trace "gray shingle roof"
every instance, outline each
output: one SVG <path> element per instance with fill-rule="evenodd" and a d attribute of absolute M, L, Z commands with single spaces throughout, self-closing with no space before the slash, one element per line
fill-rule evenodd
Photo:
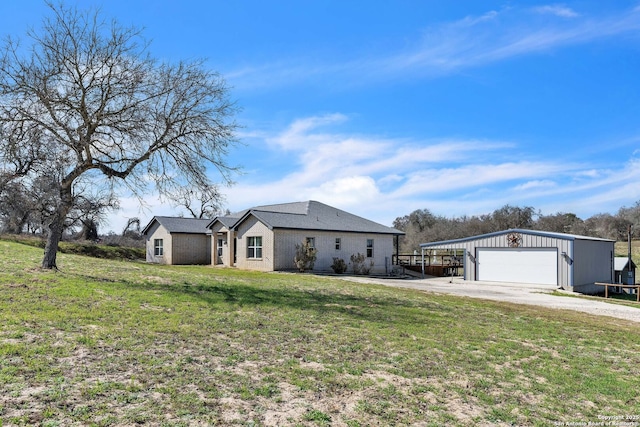
<path fill-rule="evenodd" d="M 218 221 L 224 225 L 227 229 L 231 229 L 236 222 L 243 216 L 244 216 L 248 210 L 244 210 L 239 212 L 224 216 L 220 216 L 216 217 L 208 222 L 207 228 L 212 228 L 213 224 Z"/>
<path fill-rule="evenodd" d="M 212 232 L 207 227 L 211 220 L 207 219 L 186 218 L 180 217 L 155 216 L 143 230 L 144 235 L 155 221 L 156 221 L 166 229 L 170 233 L 187 233 L 206 234 Z"/>
<path fill-rule="evenodd" d="M 403 235 L 403 232 L 394 228 L 388 227 L 316 201 L 307 201 L 272 205 L 260 206 L 249 209 L 233 224 L 234 228 L 249 216 L 253 215 L 271 229 L 278 228 L 329 231 L 339 231 L 384 234 Z"/>

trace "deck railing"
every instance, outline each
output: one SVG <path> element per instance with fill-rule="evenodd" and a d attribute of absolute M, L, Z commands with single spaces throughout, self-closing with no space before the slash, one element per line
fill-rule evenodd
<path fill-rule="evenodd" d="M 402 266 L 413 271 L 422 272 L 429 275 L 442 277 L 447 276 L 458 276 L 463 275 L 463 265 L 461 256 L 453 254 L 438 254 L 440 255 L 425 254 L 424 259 L 424 269 L 422 263 L 423 259 L 421 254 L 394 254 L 392 260 L 394 265 Z"/>

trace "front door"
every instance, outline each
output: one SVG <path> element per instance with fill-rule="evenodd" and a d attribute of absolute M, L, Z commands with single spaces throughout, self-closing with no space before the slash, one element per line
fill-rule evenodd
<path fill-rule="evenodd" d="M 224 248 L 226 244 L 226 238 L 222 237 L 219 237 L 217 243 L 217 264 L 224 264 L 223 257 L 224 252 Z"/>

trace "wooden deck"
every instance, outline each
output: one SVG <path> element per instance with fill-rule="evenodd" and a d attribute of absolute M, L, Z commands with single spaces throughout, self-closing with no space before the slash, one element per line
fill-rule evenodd
<path fill-rule="evenodd" d="M 428 275 L 438 277 L 459 276 L 464 275 L 464 269 L 463 264 L 458 261 L 454 260 L 454 257 L 450 255 L 439 255 L 436 257 L 425 257 L 424 273 Z M 398 265 L 415 272 L 422 273 L 423 269 L 421 256 L 414 254 L 406 254 L 404 255 L 394 256 L 394 265 Z M 435 262 L 431 260 L 435 258 Z"/>

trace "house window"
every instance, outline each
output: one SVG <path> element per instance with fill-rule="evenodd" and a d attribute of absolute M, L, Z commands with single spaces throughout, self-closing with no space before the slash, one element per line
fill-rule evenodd
<path fill-rule="evenodd" d="M 154 256 L 163 256 L 163 239 L 154 239 Z"/>
<path fill-rule="evenodd" d="M 340 250 L 341 248 L 341 238 L 336 238 L 335 241 L 335 250 Z"/>
<path fill-rule="evenodd" d="M 262 236 L 252 236 L 247 238 L 247 258 L 253 259 L 257 259 L 262 258 Z"/>
<path fill-rule="evenodd" d="M 313 237 L 307 237 L 306 240 L 307 246 L 308 244 L 309 249 L 315 249 L 315 238 Z"/>
<path fill-rule="evenodd" d="M 367 258 L 373 258 L 374 254 L 374 240 L 372 239 L 367 239 L 367 241 L 366 254 Z"/>

